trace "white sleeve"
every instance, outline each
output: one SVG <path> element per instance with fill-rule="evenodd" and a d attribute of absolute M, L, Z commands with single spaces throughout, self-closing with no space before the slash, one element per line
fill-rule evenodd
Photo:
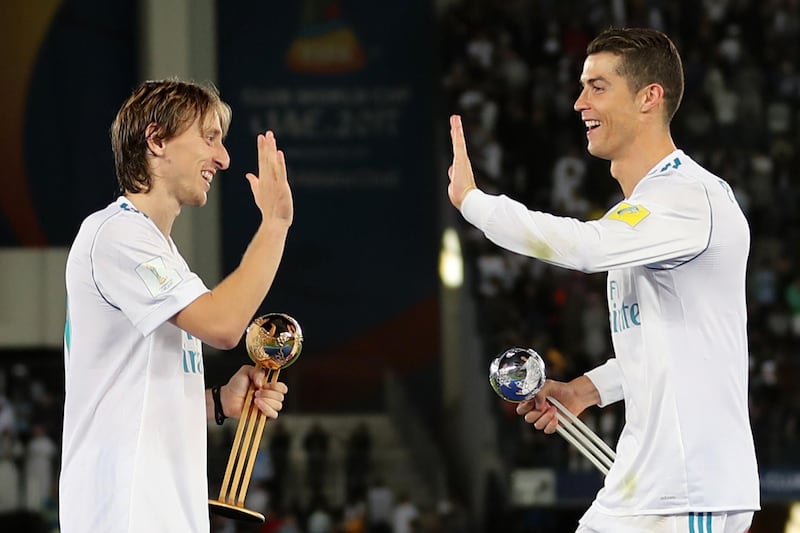
<path fill-rule="evenodd" d="M 600 395 L 600 399 L 599 407 L 603 407 L 624 399 L 624 394 L 622 384 L 622 375 L 617 362 L 616 358 L 611 358 L 604 364 L 589 371 L 584 374 L 596 387 Z"/>
<path fill-rule="evenodd" d="M 527 209 L 524 205 L 505 196 L 494 196 L 475 190 L 468 193 L 461 208 L 464 218 L 484 233 L 489 240 L 506 249 L 562 267 L 588 272 L 601 272 L 626 267 L 648 265 L 660 268 L 669 268 L 683 263 L 699 255 L 708 245 L 711 228 L 711 212 L 707 192 L 701 183 L 674 175 L 667 176 L 652 176 L 642 181 L 629 199 L 618 204 L 599 220 L 586 222 Z"/>
<path fill-rule="evenodd" d="M 122 215 L 111 219 L 99 228 L 91 249 L 92 275 L 99 292 L 109 304 L 121 310 L 142 335 L 147 335 L 208 290 L 200 278 L 190 270 L 179 254 L 171 250 L 168 241 L 143 221 Z"/>

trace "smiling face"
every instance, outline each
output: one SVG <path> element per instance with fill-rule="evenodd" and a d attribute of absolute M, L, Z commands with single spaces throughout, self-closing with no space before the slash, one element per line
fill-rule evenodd
<path fill-rule="evenodd" d="M 163 141 L 177 136 L 194 123 L 197 117 L 203 117 L 203 126 L 207 117 L 215 114 L 224 136 L 230 124 L 231 116 L 230 107 L 220 99 L 217 89 L 212 85 L 202 85 L 169 79 L 146 81 L 136 88 L 120 108 L 111 126 L 111 141 L 120 192 L 127 194 L 145 193 L 151 190 L 153 166 L 163 151 Z"/>
<path fill-rule="evenodd" d="M 619 74 L 621 57 L 610 52 L 601 52 L 587 56 L 580 81 L 582 89 L 573 109 L 579 112 L 586 128 L 589 152 L 596 157 L 613 161 L 625 156 L 634 144 L 640 127 L 639 116 L 640 103 L 638 94 L 632 92 L 626 79 Z"/>
<path fill-rule="evenodd" d="M 178 135 L 162 141 L 161 156 L 157 171 L 159 184 L 166 189 L 167 194 L 176 200 L 179 205 L 203 206 L 207 200 L 207 194 L 217 171 L 227 169 L 230 162 L 228 153 L 222 142 L 223 131 L 218 113 L 209 112 L 203 121 L 200 117 Z"/>

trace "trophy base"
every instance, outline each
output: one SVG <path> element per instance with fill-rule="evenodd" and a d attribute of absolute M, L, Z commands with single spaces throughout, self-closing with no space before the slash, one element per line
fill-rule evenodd
<path fill-rule="evenodd" d="M 255 523 L 263 523 L 265 520 L 265 516 L 257 512 L 216 500 L 209 500 L 209 508 L 211 512 L 217 515 L 241 521 Z"/>

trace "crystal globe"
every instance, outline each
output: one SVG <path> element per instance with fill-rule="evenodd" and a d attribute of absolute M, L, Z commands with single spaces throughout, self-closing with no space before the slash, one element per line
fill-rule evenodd
<path fill-rule="evenodd" d="M 545 381 L 545 366 L 543 360 L 536 351 L 528 348 L 511 348 L 497 356 L 491 363 L 489 369 L 489 380 L 492 387 L 498 395 L 508 401 L 518 403 L 532 398 L 542 387 Z"/>

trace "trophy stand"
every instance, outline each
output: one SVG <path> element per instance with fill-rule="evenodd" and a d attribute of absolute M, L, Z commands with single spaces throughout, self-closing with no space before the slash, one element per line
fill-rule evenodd
<path fill-rule="evenodd" d="M 244 508 L 244 503 L 267 417 L 258 408 L 253 402 L 256 387 L 252 384 L 247 393 L 235 435 L 231 451 L 217 500 L 208 500 L 211 513 L 242 521 L 260 523 L 265 521 L 265 517 L 261 513 Z M 246 340 L 247 352 L 258 368 L 266 370 L 263 384 L 276 382 L 281 370 L 294 362 L 301 351 L 303 338 L 299 324 L 292 318 L 285 314 L 273 313 L 256 318 L 247 329 Z"/>

